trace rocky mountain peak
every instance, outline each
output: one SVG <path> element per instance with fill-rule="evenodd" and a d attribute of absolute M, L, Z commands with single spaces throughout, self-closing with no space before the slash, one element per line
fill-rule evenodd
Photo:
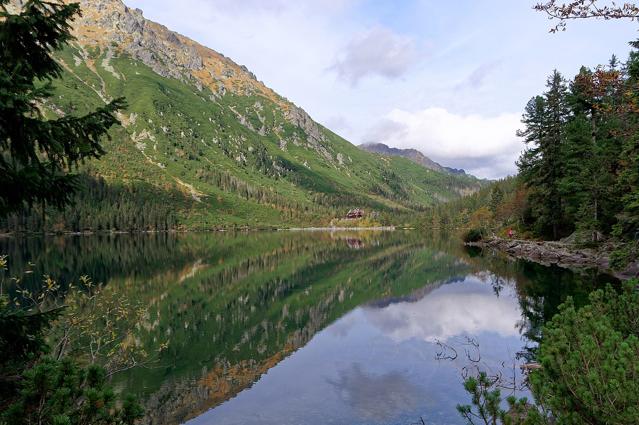
<path fill-rule="evenodd" d="M 314 145 L 324 141 L 323 135 L 319 127 L 304 110 L 291 103 L 260 82 L 246 66 L 239 65 L 225 56 L 159 24 L 145 18 L 141 9 L 127 7 L 121 0 L 61 0 L 67 3 L 80 2 L 82 16 L 76 18 L 73 27 L 77 47 L 84 53 L 84 60 L 88 60 L 87 49 L 96 47 L 108 52 L 108 56 L 123 52 L 142 62 L 162 77 L 174 78 L 192 84 L 200 91 L 207 86 L 217 97 L 229 93 L 245 96 L 250 95 L 261 96 L 275 103 L 282 111 L 287 120 L 302 129 L 309 137 L 309 141 Z M 24 0 L 11 0 L 14 9 L 20 9 Z"/>
<path fill-rule="evenodd" d="M 439 172 L 457 175 L 464 175 L 466 174 L 465 170 L 446 167 L 434 161 L 416 149 L 400 149 L 391 147 L 383 143 L 367 143 L 359 146 L 361 149 L 378 154 L 392 156 L 399 156 L 407 158 L 420 165 L 428 169 Z"/>

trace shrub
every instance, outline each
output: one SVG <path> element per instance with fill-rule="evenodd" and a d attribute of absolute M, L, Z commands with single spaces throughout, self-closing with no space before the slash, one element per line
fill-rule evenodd
<path fill-rule="evenodd" d="M 590 296 L 590 304 L 580 309 L 576 308 L 570 298 L 546 328 L 543 342 L 540 347 L 539 361 L 542 367 L 531 375 L 532 392 L 558 417 L 565 423 L 594 423 L 639 424 L 639 294 L 631 281 L 620 295 L 610 288 L 593 292 Z"/>
<path fill-rule="evenodd" d="M 508 400 L 509 411 L 502 410 L 503 401 L 498 388 L 483 372 L 477 377 L 467 378 L 463 385 L 471 397 L 472 404 L 458 406 L 459 413 L 471 424 L 478 422 L 509 425 L 566 424 L 638 424 L 639 420 L 639 294 L 636 280 L 628 282 L 620 294 L 610 287 L 590 293 L 590 305 L 578 309 L 570 298 L 560 307 L 560 311 L 544 329 L 544 338 L 540 345 L 538 359 L 541 367 L 530 374 L 530 386 L 536 400 L 536 405 L 528 404 L 526 400 Z"/>
<path fill-rule="evenodd" d="M 610 266 L 615 270 L 622 270 L 626 268 L 630 263 L 636 259 L 639 252 L 639 242 L 629 242 L 619 247 L 612 252 L 610 258 Z"/>

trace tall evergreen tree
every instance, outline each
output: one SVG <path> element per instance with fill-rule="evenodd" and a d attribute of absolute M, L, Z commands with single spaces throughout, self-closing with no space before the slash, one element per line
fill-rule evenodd
<path fill-rule="evenodd" d="M 569 223 L 571 230 L 575 227 L 570 224 L 577 223 L 585 212 L 585 206 L 590 205 L 588 193 L 591 187 L 593 174 L 597 173 L 591 131 L 591 126 L 587 117 L 582 113 L 575 116 L 566 126 L 566 137 L 565 142 L 562 146 L 563 170 L 563 176 L 559 185 L 559 191 L 564 203 L 564 222 Z"/>
<path fill-rule="evenodd" d="M 563 204 L 559 188 L 562 175 L 561 147 L 565 134 L 565 125 L 569 112 L 567 102 L 567 87 L 564 79 L 558 71 L 554 71 L 547 81 L 547 90 L 542 97 L 536 97 L 528 103 L 522 121 L 525 128 L 517 134 L 523 138 L 528 147 L 519 159 L 518 166 L 524 182 L 531 190 L 531 199 L 539 232 L 556 239 L 560 236 L 563 219 Z"/>
<path fill-rule="evenodd" d="M 565 140 L 562 145 L 561 153 L 563 170 L 563 174 L 560 184 L 560 194 L 564 202 L 564 220 L 570 230 L 578 229 L 592 232 L 592 239 L 597 241 L 601 225 L 599 212 L 602 194 L 605 189 L 601 175 L 599 136 L 598 132 L 600 117 L 596 103 L 593 71 L 583 67 L 570 85 L 570 91 L 568 98 L 571 114 L 565 129 Z"/>
<path fill-rule="evenodd" d="M 99 157 L 104 153 L 99 141 L 117 121 L 114 113 L 123 106 L 123 100 L 117 100 L 83 117 L 66 117 L 46 121 L 40 108 L 52 92 L 52 80 L 60 75 L 62 69 L 51 55 L 71 39 L 70 22 L 79 12 L 79 5 L 55 1 L 28 0 L 18 14 L 8 11 L 9 0 L 0 0 L 0 217 L 27 204 L 48 203 L 60 207 L 68 203 L 76 189 L 75 176 L 69 172 L 84 158 Z M 0 424 L 82 424 L 131 425 L 142 413 L 138 404 L 128 398 L 118 409 L 114 391 L 108 387 L 104 371 L 98 365 L 83 369 L 70 359 L 60 360 L 47 358 L 46 332 L 58 311 L 45 311 L 38 302 L 26 307 L 11 304 L 5 294 L 0 293 L 0 413 Z M 0 260 L 0 273 L 4 272 L 7 263 Z"/>
<path fill-rule="evenodd" d="M 620 165 L 619 178 L 617 182 L 618 188 L 618 193 L 622 194 L 621 200 L 622 209 L 619 213 L 616 231 L 617 235 L 625 239 L 632 239 L 639 240 L 639 105 L 639 40 L 630 43 L 633 48 L 625 65 L 624 70 L 627 79 L 623 87 L 623 91 L 625 95 L 624 121 L 625 127 L 625 137 L 620 158 Z"/>
<path fill-rule="evenodd" d="M 489 206 L 494 218 L 496 216 L 499 209 L 503 201 L 504 195 L 503 191 L 498 184 L 492 188 Z"/>
<path fill-rule="evenodd" d="M 25 205 L 49 203 L 59 208 L 66 205 L 77 188 L 75 176 L 70 172 L 78 163 L 87 158 L 97 158 L 104 154 L 100 141 L 110 127 L 118 122 L 115 112 L 124 106 L 123 99 L 118 99 L 84 116 L 78 117 L 69 116 L 48 120 L 43 117 L 42 106 L 52 94 L 52 80 L 61 75 L 61 67 L 51 55 L 71 40 L 70 21 L 80 13 L 79 4 L 66 4 L 61 1 L 28 0 L 19 13 L 10 13 L 7 8 L 8 0 L 0 0 L 0 215 L 19 209 Z"/>

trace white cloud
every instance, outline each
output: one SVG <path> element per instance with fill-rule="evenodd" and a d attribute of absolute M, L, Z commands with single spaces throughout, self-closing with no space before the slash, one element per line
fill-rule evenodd
<path fill-rule="evenodd" d="M 337 395 L 355 411 L 360 418 L 364 419 L 368 422 L 378 423 L 382 421 L 387 421 L 399 413 L 413 410 L 425 396 L 423 389 L 412 382 L 406 374 L 394 371 L 381 375 L 377 375 L 363 370 L 360 364 L 356 363 L 347 368 L 339 371 L 337 380 L 329 382 L 335 387 Z"/>
<path fill-rule="evenodd" d="M 267 1 L 259 0 L 244 0 L 240 2 L 236 0 L 208 0 L 208 5 L 215 8 L 219 11 L 234 14 L 243 14 L 246 10 L 250 10 L 254 12 L 278 12 L 286 7 L 286 0 L 271 0 Z"/>
<path fill-rule="evenodd" d="M 442 108 L 428 108 L 423 110 L 412 112 L 396 109 L 390 112 L 384 120 L 370 130 L 365 138 L 366 142 L 382 142 L 394 147 L 418 149 L 430 158 L 447 166 L 462 168 L 479 177 L 494 178 L 515 172 L 515 161 L 523 147 L 521 140 L 516 137 L 516 131 L 520 126 L 520 114 L 503 114 L 493 117 L 486 117 L 476 114 L 466 115 L 454 114 Z"/>
<path fill-rule="evenodd" d="M 417 59 L 415 44 L 412 38 L 397 34 L 386 28 L 376 27 L 366 32 L 356 35 L 348 44 L 340 54 L 331 68 L 336 71 L 338 77 L 354 85 L 361 79 L 369 75 L 376 75 L 392 79 L 401 77 Z"/>

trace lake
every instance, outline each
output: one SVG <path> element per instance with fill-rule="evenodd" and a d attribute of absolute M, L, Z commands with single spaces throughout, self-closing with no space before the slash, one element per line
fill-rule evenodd
<path fill-rule="evenodd" d="M 543 325 L 569 295 L 579 303 L 605 279 L 592 272 L 577 274 L 561 269 L 508 259 L 496 253 L 465 249 L 456 236 L 399 231 L 391 232 L 271 232 L 73 236 L 42 238 L 0 238 L 0 253 L 9 254 L 11 276 L 30 270 L 21 284 L 36 288 L 46 273 L 65 286 L 86 276 L 103 285 L 116 301 L 145 308 L 142 321 L 120 329 L 129 343 L 150 354 L 143 364 L 113 375 L 116 388 L 137 394 L 147 407 L 146 424 L 413 424 L 423 419 L 426 424 L 462 424 L 455 405 L 470 402 L 462 387 L 462 377 L 481 369 L 502 377 L 503 394 L 527 395 L 517 366 L 532 357 Z"/>

